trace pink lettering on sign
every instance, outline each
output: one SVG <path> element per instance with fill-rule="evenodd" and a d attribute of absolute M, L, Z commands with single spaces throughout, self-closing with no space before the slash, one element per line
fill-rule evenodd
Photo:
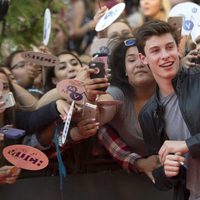
<path fill-rule="evenodd" d="M 48 164 L 49 162 L 47 157 L 44 153 L 37 149 L 29 146 L 23 145 L 10 145 L 12 146 L 8 146 L 3 149 L 3 154 L 6 159 L 11 163 L 17 167 L 20 168 L 30 170 L 39 170 L 45 168 Z"/>
<path fill-rule="evenodd" d="M 54 67 L 54 66 L 59 64 L 59 59 L 55 56 L 50 54 L 38 52 L 26 51 L 28 52 L 22 52 L 21 55 L 25 60 L 42 66 L 50 67 Z"/>

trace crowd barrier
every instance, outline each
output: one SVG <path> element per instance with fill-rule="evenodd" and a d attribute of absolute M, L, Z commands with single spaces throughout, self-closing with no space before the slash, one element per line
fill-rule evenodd
<path fill-rule="evenodd" d="M 128 173 L 122 170 L 117 171 L 106 172 L 101 172 L 89 174 L 67 175 L 68 176 L 64 179 L 63 192 L 64 193 L 60 192 L 60 180 L 58 176 L 52 177 L 44 177 L 32 178 L 20 179 L 13 185 L 0 185 L 0 200 L 17 200 L 15 199 L 23 200 L 171 200 L 173 191 L 158 191 L 148 179 L 144 176 L 139 175 L 132 173 Z"/>

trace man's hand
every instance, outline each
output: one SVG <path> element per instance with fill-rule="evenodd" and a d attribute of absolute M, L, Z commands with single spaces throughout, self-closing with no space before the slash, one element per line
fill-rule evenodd
<path fill-rule="evenodd" d="M 164 163 L 166 159 L 166 156 L 170 154 L 175 154 L 180 153 L 182 155 L 188 152 L 189 150 L 187 145 L 185 141 L 176 141 L 166 140 L 162 146 L 159 151 L 159 156 L 161 164 L 165 164 Z"/>
<path fill-rule="evenodd" d="M 184 162 L 185 158 L 177 154 L 170 154 L 166 156 L 166 160 L 164 162 L 164 171 L 166 176 L 169 177 L 173 177 L 178 175 L 179 174 L 180 166 L 183 162 Z"/>

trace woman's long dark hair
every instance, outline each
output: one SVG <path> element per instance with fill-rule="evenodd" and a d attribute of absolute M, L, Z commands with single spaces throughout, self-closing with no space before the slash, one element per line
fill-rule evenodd
<path fill-rule="evenodd" d="M 129 46 L 125 46 L 124 41 L 130 38 L 123 38 L 119 37 L 121 38 L 116 38 L 110 41 L 109 46 L 110 44 L 113 48 L 112 47 L 111 52 L 108 58 L 109 67 L 111 68 L 111 85 L 119 87 L 123 92 L 125 96 L 130 97 L 132 97 L 133 93 L 133 88 L 130 84 L 126 75 L 125 58 L 127 50 L 131 47 L 136 45 Z M 113 42 L 114 44 L 114 45 L 112 44 Z"/>
<path fill-rule="evenodd" d="M 46 78 L 44 86 L 44 92 L 47 92 L 52 89 L 56 87 L 55 86 L 52 82 L 52 78 L 55 77 L 54 68 L 55 67 L 51 67 L 51 68 L 46 69 Z M 82 63 L 78 57 L 78 56 L 73 53 L 69 51 L 63 51 L 55 55 L 58 57 L 61 55 L 69 54 L 76 58 L 82 67 Z"/>

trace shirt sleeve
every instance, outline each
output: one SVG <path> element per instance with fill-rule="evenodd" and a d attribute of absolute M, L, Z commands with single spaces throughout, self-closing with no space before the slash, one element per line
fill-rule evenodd
<path fill-rule="evenodd" d="M 26 111 L 17 111 L 15 117 L 16 128 L 22 129 L 26 131 L 26 133 L 34 133 L 44 129 L 45 128 L 50 124 L 54 122 L 57 118 L 58 119 L 60 114 L 59 113 L 57 110 L 56 106 L 56 102 L 51 102 L 51 103 L 46 105 L 35 111 L 30 112 Z"/>
<path fill-rule="evenodd" d="M 109 86 L 106 92 L 110 94 L 113 98 L 113 99 L 118 100 L 124 101 L 124 92 L 123 94 L 122 90 L 115 86 Z"/>
<path fill-rule="evenodd" d="M 133 152 L 131 152 L 129 148 L 122 140 L 114 131 L 113 129 L 107 126 L 104 126 L 99 130 L 98 137 L 100 141 L 104 146 L 106 149 L 110 154 L 115 161 L 122 166 L 125 170 L 130 172 L 133 171 L 137 173 L 139 173 L 135 165 L 135 161 L 140 158 L 141 158 L 141 156 Z"/>

